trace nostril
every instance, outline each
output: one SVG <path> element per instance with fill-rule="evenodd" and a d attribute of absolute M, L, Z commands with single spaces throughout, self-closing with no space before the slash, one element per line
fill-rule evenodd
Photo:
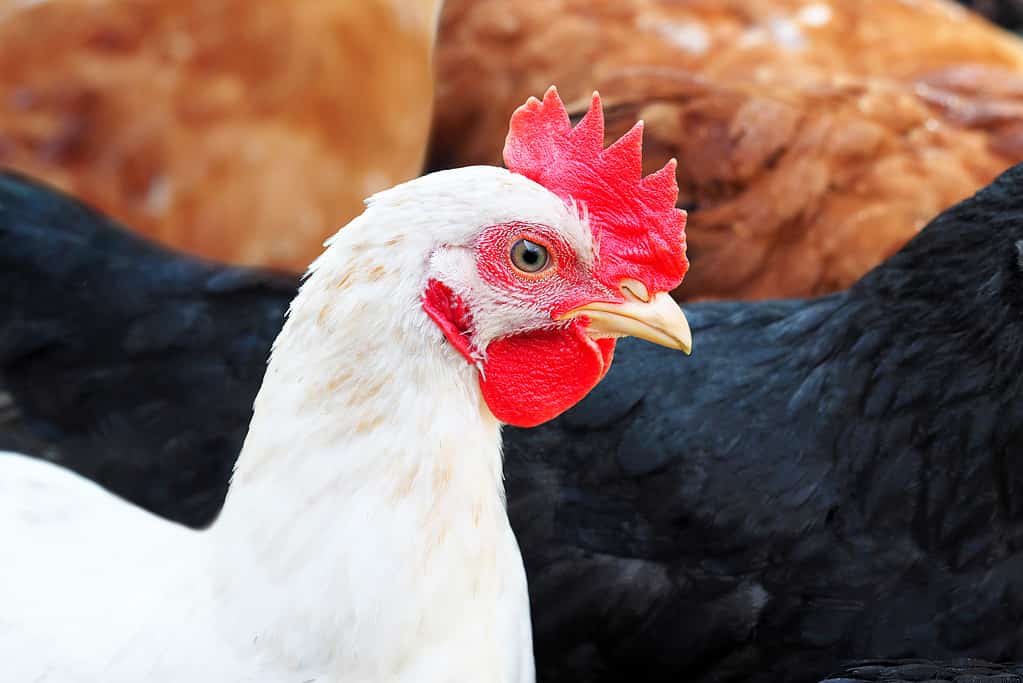
<path fill-rule="evenodd" d="M 647 287 L 640 281 L 629 278 L 622 280 L 620 284 L 620 290 L 626 297 L 638 300 L 646 303 L 650 301 L 650 296 Z"/>

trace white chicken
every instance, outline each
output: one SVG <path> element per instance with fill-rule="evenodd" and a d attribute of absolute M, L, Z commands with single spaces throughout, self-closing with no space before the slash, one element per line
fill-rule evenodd
<path fill-rule="evenodd" d="M 641 179 L 641 125 L 604 151 L 602 111 L 596 94 L 589 114 L 574 129 L 553 87 L 541 102 L 532 98 L 513 115 L 504 155 L 508 168 L 470 167 L 428 175 L 373 196 L 363 214 L 334 236 L 307 276 L 275 345 L 222 514 L 210 528 L 199 533 L 153 517 L 66 470 L 15 454 L 0 455 L 0 670 L 4 681 L 87 683 L 452 681 L 525 682 L 534 678 L 528 596 L 520 553 L 504 509 L 500 423 L 529 426 L 552 418 L 580 400 L 608 370 L 617 336 L 632 335 L 689 352 L 691 340 L 684 315 L 668 294 L 685 275 L 685 214 L 677 209 L 674 164 Z"/>

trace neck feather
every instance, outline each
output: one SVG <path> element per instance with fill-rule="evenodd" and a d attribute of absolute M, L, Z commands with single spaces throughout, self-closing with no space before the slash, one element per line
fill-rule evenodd
<path fill-rule="evenodd" d="M 425 619 L 444 618 L 425 609 L 386 607 L 395 595 L 433 596 L 436 600 L 451 599 L 451 591 L 496 581 L 496 556 L 509 524 L 504 510 L 499 426 L 481 398 L 475 371 L 450 346 L 419 306 L 424 267 L 422 248 L 392 249 L 408 235 L 376 236 L 357 221 L 336 236 L 335 243 L 316 264 L 292 306 L 291 314 L 277 340 L 223 512 L 211 531 L 218 594 L 234 604 L 247 624 L 272 622 L 285 650 L 308 658 L 309 631 L 321 630 L 324 642 L 344 636 L 337 631 L 356 628 L 365 636 L 379 628 L 381 637 L 366 642 L 388 643 L 408 630 L 412 640 Z"/>

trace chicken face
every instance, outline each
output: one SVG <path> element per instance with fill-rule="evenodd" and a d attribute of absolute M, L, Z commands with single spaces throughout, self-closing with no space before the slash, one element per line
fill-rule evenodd
<path fill-rule="evenodd" d="M 617 338 L 630 335 L 689 352 L 692 340 L 684 315 L 668 293 L 681 282 L 688 265 L 685 256 L 684 213 L 674 207 L 677 191 L 673 162 L 657 173 L 641 179 L 640 162 L 641 126 L 604 151 L 602 111 L 596 94 L 588 116 L 574 129 L 553 87 L 542 102 L 532 99 L 514 114 L 505 154 L 508 169 L 542 186 L 556 197 L 561 211 L 546 221 L 507 221 L 481 227 L 470 243 L 440 248 L 431 256 L 431 276 L 423 297 L 423 308 L 457 350 L 479 369 L 481 390 L 491 412 L 504 423 L 529 427 L 551 419 L 581 400 L 609 371 Z"/>

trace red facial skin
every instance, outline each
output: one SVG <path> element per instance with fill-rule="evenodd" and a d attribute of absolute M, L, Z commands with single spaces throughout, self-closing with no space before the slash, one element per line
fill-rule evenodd
<path fill-rule="evenodd" d="M 686 272 L 685 213 L 675 206 L 678 193 L 674 159 L 655 173 L 642 177 L 642 123 L 605 150 L 603 114 L 598 94 L 594 93 L 589 111 L 575 128 L 554 87 L 541 100 L 531 98 L 513 114 L 503 154 L 508 170 L 535 181 L 567 203 L 587 207 L 589 225 L 602 257 L 589 273 L 576 261 L 573 252 L 550 227 L 517 223 L 487 228 L 476 245 L 479 273 L 491 286 L 508 293 L 510 298 L 541 307 L 554 323 L 559 315 L 588 302 L 622 302 L 618 284 L 627 277 L 642 282 L 651 295 L 677 288 Z M 579 318 L 544 329 L 497 339 L 483 351 L 471 348 L 472 316 L 444 284 L 431 281 L 423 297 L 423 307 L 471 364 L 485 356 L 480 382 L 487 405 L 498 419 L 517 426 L 532 426 L 551 419 L 581 400 L 602 378 L 610 366 L 615 343 L 613 339 L 592 340 L 584 333 L 588 320 Z M 554 260 L 552 268 L 531 276 L 516 270 L 509 260 L 509 248 L 520 236 L 545 245 Z"/>
<path fill-rule="evenodd" d="M 451 344 L 473 365 L 485 355 L 479 380 L 486 404 L 498 420 L 515 426 L 530 427 L 552 419 L 577 403 L 604 377 L 611 365 L 615 344 L 615 339 L 591 339 L 585 332 L 587 321 L 583 317 L 560 323 L 556 319 L 559 315 L 584 304 L 595 302 L 620 302 L 624 300 L 619 293 L 599 281 L 578 262 L 573 251 L 554 230 L 546 226 L 520 223 L 491 226 L 483 231 L 475 246 L 479 273 L 488 284 L 509 294 L 510 298 L 540 307 L 551 317 L 552 327 L 495 339 L 481 355 L 471 344 L 472 315 L 457 296 L 440 281 L 431 280 L 422 298 L 423 309 L 441 329 Z M 510 258 L 511 245 L 523 238 L 546 247 L 550 258 L 549 266 L 539 273 L 529 274 L 516 269 Z"/>

